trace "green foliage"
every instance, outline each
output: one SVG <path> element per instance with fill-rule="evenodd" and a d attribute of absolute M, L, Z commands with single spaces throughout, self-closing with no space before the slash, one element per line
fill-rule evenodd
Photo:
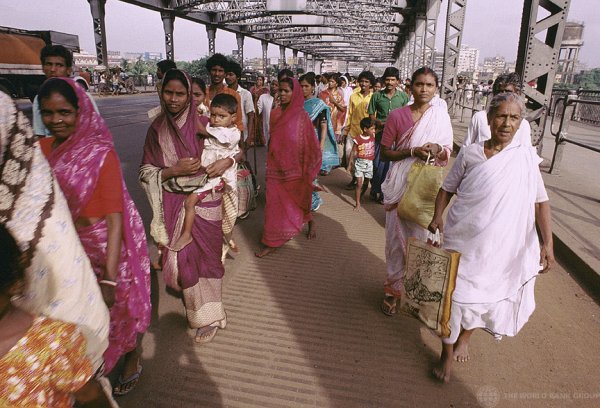
<path fill-rule="evenodd" d="M 204 57 L 198 60 L 193 60 L 192 62 L 180 61 L 176 62 L 177 67 L 182 70 L 187 72 L 190 76 L 195 77 L 200 77 L 206 80 L 209 76 L 208 72 L 206 68 L 206 62 L 209 57 Z"/>
<path fill-rule="evenodd" d="M 578 86 L 586 90 L 600 90 L 600 68 L 596 68 L 591 70 L 584 72 L 579 82 Z"/>
<path fill-rule="evenodd" d="M 130 75 L 137 76 L 135 77 L 149 74 L 156 75 L 156 61 L 145 61 L 139 58 L 133 63 L 132 63 L 122 58 L 121 65 L 122 71 Z"/>

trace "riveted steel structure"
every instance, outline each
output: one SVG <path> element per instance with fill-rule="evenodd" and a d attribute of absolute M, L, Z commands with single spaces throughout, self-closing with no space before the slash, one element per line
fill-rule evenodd
<path fill-rule="evenodd" d="M 443 68 L 441 92 L 442 97 L 446 99 L 450 108 L 453 108 L 457 86 L 457 75 L 458 61 L 462 38 L 462 33 L 464 25 L 467 0 L 448 0 L 447 19 L 445 34 L 444 61 Z"/>
<path fill-rule="evenodd" d="M 570 0 L 525 0 L 521 28 L 519 47 L 517 56 L 516 69 L 523 81 L 523 93 L 527 98 L 527 104 L 530 111 L 528 118 L 532 129 L 532 143 L 541 151 L 544 131 L 548 108 L 548 103 L 551 97 L 563 34 Z"/>

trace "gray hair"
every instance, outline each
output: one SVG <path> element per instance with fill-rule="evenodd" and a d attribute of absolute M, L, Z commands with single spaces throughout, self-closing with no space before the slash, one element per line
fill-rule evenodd
<path fill-rule="evenodd" d="M 524 118 L 526 114 L 526 109 L 525 105 L 524 100 L 521 96 L 511 92 L 505 92 L 494 96 L 491 101 L 489 106 L 487 115 L 488 123 L 492 120 L 501 104 L 506 102 L 510 103 L 514 103 L 518 105 L 520 112 L 521 118 Z"/>

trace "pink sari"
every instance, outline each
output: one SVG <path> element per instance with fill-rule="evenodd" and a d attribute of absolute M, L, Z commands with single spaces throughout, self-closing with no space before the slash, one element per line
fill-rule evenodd
<path fill-rule="evenodd" d="M 340 88 L 336 88 L 336 90 L 332 91 L 328 88 L 320 93 L 319 98 L 325 102 L 329 107 L 331 111 L 331 119 L 334 131 L 338 139 L 344 125 L 345 119 L 346 110 L 340 110 L 330 101 L 333 99 L 339 104 L 344 105 L 344 97 L 343 93 Z"/>
<path fill-rule="evenodd" d="M 106 372 L 110 372 L 122 355 L 136 348 L 138 333 L 145 332 L 150 322 L 151 309 L 150 296 L 150 269 L 145 232 L 141 218 L 129 194 L 122 176 L 116 182 L 121 184 L 123 195 L 123 238 L 118 270 L 116 297 L 115 303 L 110 310 L 109 346 L 104 354 Z M 107 155 L 114 147 L 111 134 L 103 119 L 95 110 L 89 97 L 82 88 L 69 79 L 61 78 L 70 84 L 77 94 L 79 107 L 78 121 L 74 133 L 48 156 L 48 161 L 57 179 L 67 201 L 73 220 L 77 219 L 94 193 L 102 166 Z M 99 280 L 105 272 L 107 239 L 108 230 L 106 220 L 102 220 L 94 225 L 78 230 L 79 237 Z"/>
<path fill-rule="evenodd" d="M 321 151 L 318 140 L 315 136 L 312 122 L 304 109 L 304 100 L 301 88 L 298 82 L 294 78 L 292 100 L 284 111 L 280 106 L 271 112 L 271 137 L 268 149 L 266 180 L 266 195 L 265 222 L 262 243 L 270 247 L 279 247 L 299 233 L 305 223 L 311 220 L 311 196 L 313 189 L 312 182 L 316 176 L 321 166 Z"/>

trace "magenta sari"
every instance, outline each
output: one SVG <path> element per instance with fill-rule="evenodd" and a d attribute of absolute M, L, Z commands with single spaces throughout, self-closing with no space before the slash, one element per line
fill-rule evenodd
<path fill-rule="evenodd" d="M 196 204 L 196 212 L 192 232 L 193 242 L 177 253 L 164 248 L 163 263 L 163 274 L 166 284 L 171 288 L 182 292 L 188 323 L 191 328 L 210 326 L 225 327 L 226 318 L 221 296 L 224 268 L 221 262 L 222 244 L 222 193 L 210 194 Z M 147 133 L 140 177 L 142 183 L 151 184 L 156 182 L 150 181 L 145 175 L 154 169 L 159 171 L 176 164 L 179 159 L 189 157 L 200 158 L 204 147 L 203 142 L 196 134 L 198 121 L 207 121 L 198 115 L 190 92 L 185 107 L 178 115 L 171 115 L 163 105 L 162 112 L 153 122 Z M 185 212 L 184 201 L 191 190 L 183 187 L 185 177 L 176 177 L 156 186 L 161 192 L 163 217 L 169 244 L 173 244 L 180 236 Z M 196 176 L 205 173 L 202 168 Z M 180 192 L 176 190 L 181 186 Z"/>
<path fill-rule="evenodd" d="M 121 174 L 120 180 L 115 181 L 121 184 L 123 195 L 123 236 L 115 296 L 115 303 L 110 310 L 109 346 L 104 354 L 106 372 L 110 372 L 122 355 L 136 348 L 138 333 L 144 333 L 149 325 L 151 312 L 150 293 L 150 269 L 145 232 L 141 218 L 128 192 Z M 48 161 L 56 177 L 67 201 L 73 220 L 78 218 L 81 210 L 85 208 L 95 190 L 103 163 L 108 153 L 115 149 L 111 134 L 103 119 L 95 110 L 89 97 L 82 88 L 69 79 L 61 78 L 72 86 L 78 96 L 79 114 L 76 129 L 70 137 L 49 154 Z M 99 280 L 103 276 L 106 265 L 107 234 L 108 230 L 106 220 L 102 220 L 94 225 L 78 230 L 79 237 Z"/>
<path fill-rule="evenodd" d="M 321 166 L 322 155 L 319 143 L 315 135 L 313 125 L 308 115 L 304 109 L 304 100 L 301 88 L 298 81 L 293 79 L 293 87 L 292 100 L 284 111 L 280 106 L 272 111 L 270 129 L 271 137 L 268 148 L 266 179 L 266 199 L 264 231 L 262 240 L 263 244 L 269 247 L 279 247 L 299 233 L 305 223 L 311 220 L 311 196 L 313 189 L 313 182 Z"/>

